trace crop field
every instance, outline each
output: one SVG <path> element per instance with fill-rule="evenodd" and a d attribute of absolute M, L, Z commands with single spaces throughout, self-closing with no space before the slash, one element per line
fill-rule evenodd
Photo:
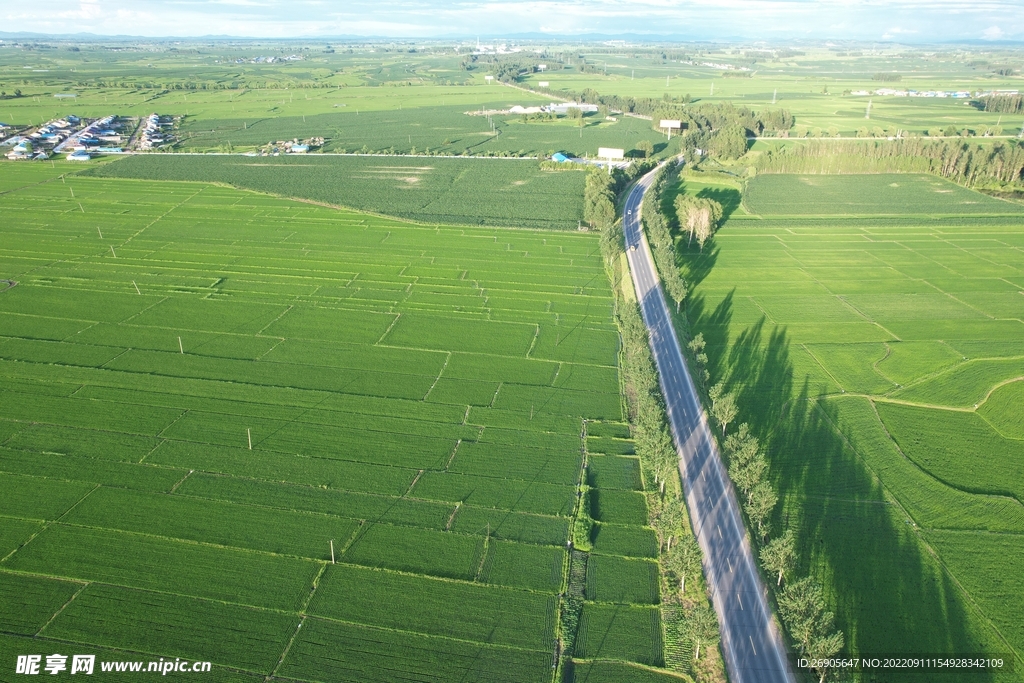
<path fill-rule="evenodd" d="M 576 229 L 582 216 L 583 171 L 541 171 L 536 161 L 501 159 L 469 159 L 315 156 L 293 157 L 195 156 L 139 155 L 95 167 L 92 173 L 99 176 L 137 179 L 222 182 L 249 189 L 291 196 L 419 221 L 539 228 Z M 412 293 L 413 299 L 438 311 L 452 306 L 482 311 L 483 299 L 454 289 L 431 292 L 429 296 Z M 515 297 L 512 292 L 496 291 L 495 296 L 506 296 L 507 305 L 521 311 L 531 300 L 536 306 L 547 307 L 548 301 L 539 296 Z M 290 205 L 280 216 L 305 210 L 299 205 Z M 576 302 L 559 302 L 559 308 L 569 310 Z M 401 291 L 380 294 L 385 297 L 402 295 Z M 356 298 L 367 298 L 371 292 L 364 292 Z"/>
<path fill-rule="evenodd" d="M 743 204 L 748 212 L 765 216 L 796 215 L 804 216 L 885 215 L 905 216 L 909 214 L 942 215 L 987 214 L 1024 214 L 1024 206 L 974 192 L 952 182 L 932 175 L 915 174 L 829 175 L 785 175 L 763 174 L 748 182 Z"/>
<path fill-rule="evenodd" d="M 659 544 L 655 531 L 647 526 L 648 519 L 639 459 L 633 455 L 633 444 L 625 425 L 609 422 L 588 423 L 587 448 L 587 476 L 590 487 L 590 512 L 596 523 L 591 534 L 593 548 L 586 563 L 583 591 L 585 599 L 574 648 L 576 658 L 601 661 L 618 660 L 651 666 L 664 666 L 659 570 L 657 562 Z M 636 670 L 611 667 L 606 674 L 609 680 L 633 681 Z M 581 683 L 594 679 L 588 668 L 577 664 L 575 680 Z"/>
<path fill-rule="evenodd" d="M 421 225 L 201 183 L 59 175 L 70 167 L 2 164 L 0 278 L 18 283 L 0 295 L 0 610 L 2 658 L 36 650 L 90 652 L 109 659 L 184 658 L 213 661 L 213 681 L 254 681 L 270 676 L 312 681 L 550 681 L 570 523 L 583 473 L 584 421 L 596 427 L 589 446 L 602 498 L 593 567 L 587 583 L 590 632 L 577 655 L 621 661 L 622 669 L 606 666 L 612 679 L 629 680 L 629 662 L 656 664 L 662 661 L 655 540 L 647 526 L 638 467 L 621 414 L 611 293 L 594 234 Z"/>
<path fill-rule="evenodd" d="M 744 203 L 750 214 L 735 213 L 703 252 L 680 243 L 684 273 L 696 288 L 688 304 L 691 326 L 708 340 L 709 370 L 737 395 L 740 417 L 767 441 L 772 476 L 781 496 L 774 528 L 792 528 L 798 536 L 800 572 L 814 574 L 826 584 L 851 654 L 882 652 L 966 654 L 989 652 L 1017 658 L 1016 672 L 993 675 L 990 680 L 1024 680 L 1020 663 L 1024 648 L 1019 617 L 1020 568 L 1024 562 L 1024 446 L 1020 404 L 1024 382 L 1024 236 L 1019 207 L 931 178 L 914 176 L 777 176 L 749 180 Z"/>

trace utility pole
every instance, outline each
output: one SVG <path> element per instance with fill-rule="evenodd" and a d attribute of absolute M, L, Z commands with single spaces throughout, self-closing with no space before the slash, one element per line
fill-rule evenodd
<path fill-rule="evenodd" d="M 777 96 L 777 88 L 776 88 L 773 93 L 773 94 L 772 104 L 775 105 L 776 104 Z"/>
<path fill-rule="evenodd" d="M 872 102 L 870 98 L 866 109 L 865 119 L 870 119 L 870 115 Z"/>
<path fill-rule="evenodd" d="M 331 561 L 332 565 L 335 564 L 335 556 L 333 542 L 333 538 L 330 542 Z"/>

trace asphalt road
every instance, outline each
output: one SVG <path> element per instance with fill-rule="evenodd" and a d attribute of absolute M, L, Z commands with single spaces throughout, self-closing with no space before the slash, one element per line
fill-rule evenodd
<path fill-rule="evenodd" d="M 720 624 L 724 657 L 732 683 L 796 683 L 787 661 L 785 647 L 767 606 L 765 587 L 759 576 L 739 512 L 739 504 L 711 434 L 709 425 L 684 361 L 666 300 L 660 288 L 651 252 L 640 225 L 640 203 L 654 176 L 653 172 L 639 180 L 627 199 L 624 220 L 626 252 L 635 287 L 649 335 L 675 443 L 690 516 L 703 554 L 704 570 L 713 594 L 713 602 Z"/>

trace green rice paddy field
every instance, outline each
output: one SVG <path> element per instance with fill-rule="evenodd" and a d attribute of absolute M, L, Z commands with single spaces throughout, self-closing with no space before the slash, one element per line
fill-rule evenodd
<path fill-rule="evenodd" d="M 658 678 L 656 670 L 635 667 L 662 662 L 657 575 L 638 467 L 622 421 L 610 287 L 594 235 L 418 225 L 207 184 L 67 176 L 70 165 L 1 164 L 0 279 L 12 281 L 0 294 L 0 647 L 4 663 L 26 653 L 95 653 L 100 660 L 209 659 L 216 681 L 551 681 L 567 546 L 585 448 L 601 466 L 601 511 L 581 632 L 574 650 L 589 681 Z"/>
<path fill-rule="evenodd" d="M 576 230 L 583 215 L 584 171 L 542 171 L 534 160 L 498 159 L 462 159 L 365 156 L 304 156 L 252 157 L 236 155 L 188 156 L 150 154 L 129 156 L 112 163 L 95 166 L 89 173 L 97 176 L 155 180 L 214 181 L 251 189 L 353 208 L 417 221 Z"/>
<path fill-rule="evenodd" d="M 800 541 L 799 573 L 810 572 L 825 581 L 851 653 L 957 654 L 992 653 L 1016 660 L 1016 673 L 971 675 L 971 680 L 1022 680 L 1024 581 L 1024 432 L 1024 207 L 990 198 L 928 176 L 779 176 L 759 176 L 747 183 L 743 210 L 736 211 L 703 253 L 683 247 L 684 272 L 696 288 L 689 305 L 690 324 L 708 340 L 711 373 L 737 393 L 743 420 L 768 439 L 772 476 L 782 496 L 774 528 L 794 528 Z M 870 680 L 907 680 L 906 674 L 882 675 Z"/>

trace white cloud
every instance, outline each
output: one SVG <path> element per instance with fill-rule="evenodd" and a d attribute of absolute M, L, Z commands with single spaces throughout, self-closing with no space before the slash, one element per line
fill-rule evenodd
<path fill-rule="evenodd" d="M 1004 33 L 1002 29 L 998 26 L 993 25 L 984 30 L 982 34 L 983 38 L 987 40 L 998 40 L 1004 38 Z"/>

